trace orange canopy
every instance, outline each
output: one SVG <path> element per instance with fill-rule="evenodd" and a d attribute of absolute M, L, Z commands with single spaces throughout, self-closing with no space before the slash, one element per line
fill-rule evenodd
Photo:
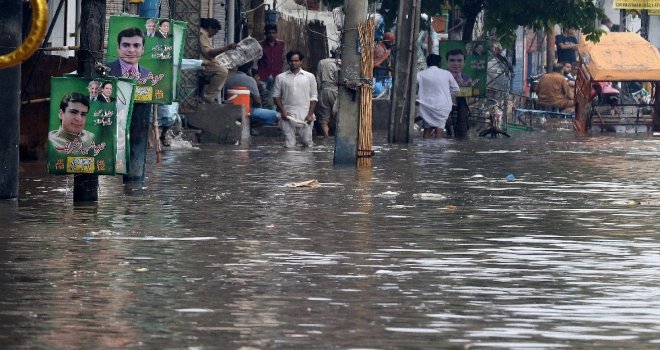
<path fill-rule="evenodd" d="M 580 57 L 593 81 L 660 81 L 660 54 L 657 48 L 645 40 L 639 34 L 628 32 L 610 32 L 602 35 L 598 43 L 587 41 L 582 37 L 578 50 Z"/>

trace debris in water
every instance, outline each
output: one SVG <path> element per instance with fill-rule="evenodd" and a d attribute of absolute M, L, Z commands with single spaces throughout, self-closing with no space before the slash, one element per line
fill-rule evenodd
<path fill-rule="evenodd" d="M 320 187 L 318 180 L 314 179 L 312 180 L 305 181 L 299 182 L 293 182 L 287 183 L 286 182 L 285 187 L 296 188 L 316 188 Z"/>
<path fill-rule="evenodd" d="M 422 200 L 434 201 L 438 201 L 448 199 L 445 195 L 433 193 L 418 193 L 420 194 L 416 194 L 412 197 Z"/>
<path fill-rule="evenodd" d="M 375 196 L 377 197 L 386 198 L 394 198 L 398 196 L 400 194 L 397 192 L 391 191 L 388 191 L 381 193 Z"/>

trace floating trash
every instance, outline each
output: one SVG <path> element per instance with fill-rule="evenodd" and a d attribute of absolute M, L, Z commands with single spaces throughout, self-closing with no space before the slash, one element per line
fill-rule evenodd
<path fill-rule="evenodd" d="M 187 313 L 206 313 L 215 312 L 211 309 L 203 308 L 184 308 L 180 309 L 175 309 L 176 312 Z"/>
<path fill-rule="evenodd" d="M 510 173 L 506 175 L 505 179 L 509 181 L 515 181 L 516 179 L 514 175 L 515 174 Z"/>
<path fill-rule="evenodd" d="M 448 205 L 446 206 L 438 209 L 443 210 L 454 212 L 458 210 L 458 207 L 454 205 Z"/>
<path fill-rule="evenodd" d="M 433 201 L 437 201 L 446 200 L 447 198 L 445 195 L 433 193 L 418 193 L 420 194 L 416 194 L 412 197 L 422 200 Z"/>
<path fill-rule="evenodd" d="M 294 188 L 316 188 L 320 187 L 320 183 L 315 179 L 306 181 L 298 182 L 290 182 L 285 184 L 285 187 Z"/>
<path fill-rule="evenodd" d="M 394 198 L 398 196 L 400 194 L 397 192 L 391 191 L 388 191 L 381 193 L 375 196 L 377 197 L 386 198 Z"/>

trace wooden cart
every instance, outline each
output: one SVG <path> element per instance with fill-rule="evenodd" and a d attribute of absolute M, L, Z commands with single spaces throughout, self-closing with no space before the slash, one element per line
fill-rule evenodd
<path fill-rule="evenodd" d="M 656 131 L 660 130 L 660 110 L 658 94 L 658 90 L 660 83 L 660 54 L 656 48 L 636 33 L 624 32 L 611 32 L 603 35 L 598 43 L 589 42 L 582 38 L 578 48 L 579 58 L 579 69 L 576 82 L 574 130 L 581 133 L 593 131 L 640 132 Z M 652 82 L 651 86 L 655 86 L 648 92 L 652 98 L 650 102 L 628 101 L 620 98 L 620 102 L 617 106 L 599 105 L 592 98 L 592 83 L 604 81 L 617 82 Z"/>

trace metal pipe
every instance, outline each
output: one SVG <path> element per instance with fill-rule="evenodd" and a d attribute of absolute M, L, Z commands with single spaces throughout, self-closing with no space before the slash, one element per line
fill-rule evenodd
<path fill-rule="evenodd" d="M 20 96 L 21 65 L 0 69 L 0 90 L 7 93 L 0 94 L 0 104 L 4 111 L 0 115 L 0 169 L 0 199 L 13 199 L 18 196 L 19 174 L 19 150 L 20 128 L 19 118 L 20 112 Z M 22 32 L 22 2 L 11 0 L 0 0 L 0 23 L 2 23 L 3 35 L 0 35 L 0 54 L 6 54 L 12 51 L 21 44 Z"/>
<path fill-rule="evenodd" d="M 228 0 L 227 9 L 227 31 L 226 35 L 227 39 L 226 43 L 234 43 L 235 39 L 235 0 Z"/>

